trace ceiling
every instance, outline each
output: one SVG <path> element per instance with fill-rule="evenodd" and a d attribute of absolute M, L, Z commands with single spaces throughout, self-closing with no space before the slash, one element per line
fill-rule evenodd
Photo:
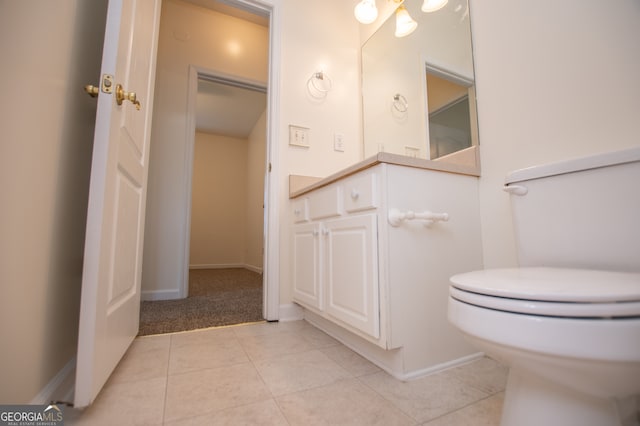
<path fill-rule="evenodd" d="M 230 3 L 228 0 L 185 0 L 186 2 L 222 13 L 228 15 L 248 21 L 267 27 L 269 26 L 269 16 L 267 12 L 263 10 L 252 8 L 248 5 L 244 8 L 240 8 L 241 3 L 237 2 Z"/>
<path fill-rule="evenodd" d="M 210 133 L 239 138 L 247 138 L 258 120 L 266 108 L 266 92 L 234 86 L 223 83 L 198 79 L 198 92 L 196 102 L 196 129 L 201 132 Z"/>
<path fill-rule="evenodd" d="M 196 127 L 197 131 L 238 138 L 247 138 L 266 107 L 266 95 L 264 91 L 245 87 L 241 84 L 230 82 L 210 81 L 205 78 L 198 78 L 198 92 L 196 102 Z M 264 11 L 251 8 L 240 8 L 241 3 L 236 2 L 232 4 L 227 0 L 185 0 L 186 2 L 267 27 L 269 26 L 269 15 Z"/>

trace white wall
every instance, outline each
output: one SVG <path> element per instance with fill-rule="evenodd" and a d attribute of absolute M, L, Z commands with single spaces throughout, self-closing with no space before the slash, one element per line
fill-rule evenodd
<path fill-rule="evenodd" d="M 325 176 L 349 166 L 362 158 L 360 102 L 360 55 L 358 26 L 353 16 L 353 4 L 342 0 L 316 1 L 283 0 L 282 12 L 281 105 L 281 133 L 280 148 L 284 155 L 285 169 L 281 175 L 296 174 L 315 176 Z M 317 100 L 308 93 L 307 82 L 313 73 L 322 70 L 332 79 L 333 87 L 324 100 Z M 289 124 L 298 125 L 310 128 L 310 148 L 288 147 Z M 345 143 L 345 152 L 333 151 L 333 133 L 343 133 Z"/>
<path fill-rule="evenodd" d="M 84 239 L 96 101 L 82 91 L 84 85 L 98 83 L 107 1 L 89 2 L 79 0 L 51 1 L 0 1 L 0 91 L 3 100 L 0 104 L 0 128 L 2 132 L 0 147 L 0 327 L 0 404 L 29 403 L 76 355 Z"/>
<path fill-rule="evenodd" d="M 248 140 L 205 133 L 196 132 L 193 167 L 190 248 L 190 267 L 208 267 L 242 265 L 245 258 L 247 233 L 246 229 L 247 217 L 247 170 Z"/>
<path fill-rule="evenodd" d="M 233 267 L 242 266 L 261 272 L 263 264 L 262 254 L 263 246 L 265 149 L 266 145 L 266 110 L 258 120 L 248 138 L 243 139 L 199 132 L 196 132 L 193 168 L 190 251 L 190 267 Z"/>
<path fill-rule="evenodd" d="M 339 0 L 313 1 L 281 0 L 280 7 L 282 31 L 280 71 L 281 75 L 279 132 L 280 136 L 278 143 L 279 161 L 278 178 L 280 239 L 280 300 L 283 305 L 292 301 L 290 269 L 289 230 L 291 206 L 288 197 L 288 175 L 327 176 L 362 159 L 360 96 L 360 43 L 359 28 L 353 16 L 354 2 Z M 332 78 L 333 88 L 321 103 L 307 93 L 307 81 L 313 73 L 320 70 L 324 71 Z M 310 148 L 292 147 L 288 145 L 289 124 L 300 125 L 311 129 Z M 333 152 L 333 136 L 335 132 L 344 134 L 345 152 Z"/>
<path fill-rule="evenodd" d="M 508 196 L 501 190 L 506 174 L 512 170 L 543 163 L 640 145 L 638 122 L 640 115 L 640 3 L 636 0 L 609 2 L 570 0 L 558 2 L 516 2 L 508 0 L 481 1 L 471 0 L 471 17 L 477 90 L 482 174 L 480 181 L 480 195 L 485 267 L 515 266 L 516 258 Z"/>

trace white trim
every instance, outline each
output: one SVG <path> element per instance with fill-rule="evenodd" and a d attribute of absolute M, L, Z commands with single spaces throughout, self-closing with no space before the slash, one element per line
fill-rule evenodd
<path fill-rule="evenodd" d="M 484 353 L 480 352 L 435 365 L 426 368 L 409 371 L 404 371 L 403 347 L 389 350 L 386 350 L 373 343 L 367 341 L 363 338 L 328 320 L 307 309 L 304 309 L 304 319 L 312 325 L 328 334 L 364 358 L 368 360 L 398 380 L 405 381 L 415 380 L 425 376 L 471 362 L 484 356 Z"/>
<path fill-rule="evenodd" d="M 304 319 L 311 324 L 337 340 L 347 347 L 374 364 L 389 374 L 395 377 L 403 370 L 403 361 L 401 352 L 402 348 L 385 349 L 353 333 L 331 321 L 307 309 L 304 309 Z"/>
<path fill-rule="evenodd" d="M 393 375 L 398 379 L 404 381 L 409 381 L 416 380 L 429 375 L 465 364 L 476 360 L 485 356 L 484 352 L 479 352 L 466 356 L 449 361 L 426 368 L 412 371 L 403 374 Z"/>
<path fill-rule="evenodd" d="M 193 166 L 195 142 L 196 122 L 196 102 L 198 82 L 198 69 L 190 64 L 188 72 L 188 84 L 186 118 L 186 126 L 185 142 L 186 146 L 184 170 L 185 170 L 184 183 L 184 200 L 182 205 L 185 206 L 185 210 L 182 239 L 184 256 L 182 260 L 182 280 L 178 284 L 178 290 L 180 294 L 180 298 L 186 298 L 188 295 L 188 282 L 190 251 L 191 215 Z"/>
<path fill-rule="evenodd" d="M 183 296 L 179 289 L 174 289 L 168 290 L 149 290 L 141 292 L 141 300 L 146 301 L 170 300 L 179 299 L 184 299 L 187 295 Z"/>
<path fill-rule="evenodd" d="M 30 402 L 31 405 L 40 405 L 47 404 L 53 401 L 71 401 L 74 389 L 75 379 L 76 357 L 74 356 L 64 366 L 45 386 Z"/>
<path fill-rule="evenodd" d="M 246 266 L 243 264 L 239 263 L 236 263 L 232 264 L 190 264 L 189 267 L 190 271 L 192 269 L 236 269 L 243 268 Z"/>
<path fill-rule="evenodd" d="M 198 71 L 198 79 L 234 87 L 258 92 L 263 93 L 267 93 L 267 87 L 266 82 L 241 77 L 217 71 L 215 72 L 206 70 L 200 67 L 196 67 Z"/>
<path fill-rule="evenodd" d="M 251 4 L 269 12 L 269 33 L 270 37 L 268 97 L 268 122 L 267 147 L 265 183 L 265 246 L 263 263 L 264 267 L 263 316 L 267 321 L 274 321 L 280 319 L 280 282 L 279 255 L 280 251 L 279 204 L 279 152 L 280 88 L 281 38 L 280 5 L 272 3 L 268 4 L 252 0 Z"/>
<path fill-rule="evenodd" d="M 141 300 L 146 301 L 172 300 L 179 299 L 183 299 L 187 297 L 188 293 L 183 295 L 181 288 L 175 289 L 151 290 L 141 291 Z M 189 270 L 210 269 L 231 269 L 235 268 L 240 269 L 246 269 L 261 274 L 263 273 L 263 268 L 257 266 L 246 264 L 239 264 L 201 264 L 189 265 Z M 263 289 L 265 285 L 263 278 Z M 187 272 L 187 278 L 188 276 L 188 270 Z"/>
<path fill-rule="evenodd" d="M 467 75 L 464 71 L 451 69 L 448 65 L 438 63 L 438 61 L 426 55 L 421 55 L 421 59 L 426 71 L 439 77 L 454 83 L 467 87 L 474 85 L 474 80 L 473 75 Z"/>
<path fill-rule="evenodd" d="M 290 321 L 304 320 L 304 310 L 298 305 L 294 303 L 289 304 L 281 304 L 279 307 L 279 321 L 283 322 Z"/>
<path fill-rule="evenodd" d="M 246 264 L 244 264 L 243 267 L 245 269 L 261 274 L 263 273 L 263 268 L 258 266 Z M 264 286 L 264 279 L 263 281 L 263 288 Z"/>
<path fill-rule="evenodd" d="M 202 269 L 235 269 L 233 268 L 241 269 L 245 269 L 262 274 L 263 268 L 255 265 L 243 264 L 238 263 L 236 264 L 193 264 L 189 265 L 189 269 L 197 269 L 195 270 Z"/>

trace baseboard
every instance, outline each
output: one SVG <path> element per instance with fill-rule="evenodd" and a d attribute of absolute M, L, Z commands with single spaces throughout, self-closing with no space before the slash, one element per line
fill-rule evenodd
<path fill-rule="evenodd" d="M 243 267 L 248 270 L 261 274 L 263 273 L 263 269 L 260 267 L 252 265 L 245 264 Z"/>
<path fill-rule="evenodd" d="M 168 290 L 143 290 L 141 293 L 141 300 L 146 301 L 172 300 L 179 299 L 184 299 L 186 296 L 181 295 L 180 289 L 172 289 Z M 245 264 L 197 264 L 189 266 L 189 269 L 234 269 L 234 268 L 250 270 L 257 273 L 262 273 L 262 268 L 256 266 Z"/>
<path fill-rule="evenodd" d="M 353 351 L 374 364 L 392 376 L 397 378 L 402 374 L 403 364 L 401 348 L 389 349 L 384 349 L 377 345 L 320 316 L 311 311 L 304 309 L 304 319 L 311 324 L 334 338 Z"/>
<path fill-rule="evenodd" d="M 239 268 L 246 269 L 250 270 L 254 272 L 260 273 L 264 272 L 262 267 L 246 264 L 236 263 L 231 264 L 190 264 L 188 269 L 230 269 Z"/>
<path fill-rule="evenodd" d="M 285 322 L 288 321 L 293 321 L 300 320 L 304 319 L 304 311 L 300 306 L 293 303 L 288 304 L 281 304 L 279 307 L 279 321 Z"/>
<path fill-rule="evenodd" d="M 450 369 L 479 359 L 486 355 L 480 352 L 470 355 L 432 366 L 428 368 L 411 371 L 407 373 L 395 375 L 396 378 L 403 381 L 412 381 L 432 374 L 438 372 Z"/>
<path fill-rule="evenodd" d="M 243 268 L 245 264 L 239 263 L 231 263 L 229 264 L 191 264 L 189 265 L 189 269 L 222 269 Z"/>
<path fill-rule="evenodd" d="M 484 353 L 480 352 L 475 353 L 435 365 L 420 369 L 405 371 L 405 366 L 403 358 L 403 347 L 387 350 L 378 346 L 334 323 L 306 309 L 303 311 L 305 320 L 316 327 L 328 334 L 364 358 L 368 360 L 395 378 L 401 381 L 411 381 L 476 360 L 484 356 Z"/>
<path fill-rule="evenodd" d="M 183 298 L 180 294 L 179 290 L 175 289 L 169 290 L 149 290 L 141 292 L 141 300 L 146 301 L 171 300 L 176 299 L 181 299 Z"/>
<path fill-rule="evenodd" d="M 32 405 L 40 405 L 47 404 L 53 401 L 65 401 L 70 402 L 73 397 L 75 382 L 76 357 L 74 356 L 29 403 Z"/>

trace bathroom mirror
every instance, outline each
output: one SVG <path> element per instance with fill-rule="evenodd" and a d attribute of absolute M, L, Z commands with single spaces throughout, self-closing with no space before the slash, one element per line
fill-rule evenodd
<path fill-rule="evenodd" d="M 364 153 L 366 157 L 385 152 L 433 160 L 477 164 L 476 148 L 478 144 L 477 119 L 475 104 L 474 75 L 468 5 L 467 0 L 449 0 L 442 9 L 428 13 L 421 10 L 423 0 L 405 0 L 404 5 L 411 16 L 418 24 L 417 29 L 407 36 L 399 38 L 394 35 L 396 23 L 393 13 L 362 47 L 362 76 Z"/>

